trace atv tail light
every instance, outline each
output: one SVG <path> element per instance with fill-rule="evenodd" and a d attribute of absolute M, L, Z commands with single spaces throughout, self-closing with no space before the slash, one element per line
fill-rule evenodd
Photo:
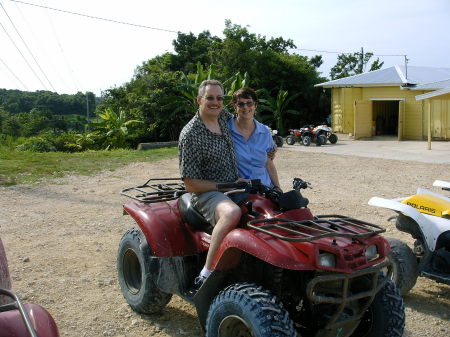
<path fill-rule="evenodd" d="M 319 265 L 330 268 L 336 268 L 336 258 L 334 254 L 330 253 L 320 253 L 319 256 Z"/>
<path fill-rule="evenodd" d="M 364 254 L 368 261 L 370 261 L 374 260 L 379 257 L 378 251 L 376 245 L 370 245 L 366 250 Z"/>

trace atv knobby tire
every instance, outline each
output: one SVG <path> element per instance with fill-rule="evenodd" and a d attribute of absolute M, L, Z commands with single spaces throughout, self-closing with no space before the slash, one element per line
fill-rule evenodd
<path fill-rule="evenodd" d="M 336 144 L 338 140 L 338 138 L 336 134 L 330 134 L 329 139 L 328 137 L 328 141 L 332 144 Z"/>
<path fill-rule="evenodd" d="M 140 229 L 134 227 L 123 235 L 119 245 L 117 261 L 118 279 L 124 297 L 133 310 L 140 313 L 149 314 L 159 312 L 164 308 L 171 299 L 172 295 L 163 292 L 157 288 L 149 269 L 149 262 L 151 258 L 151 252 L 144 235 Z"/>
<path fill-rule="evenodd" d="M 288 135 L 285 140 L 287 141 L 285 142 L 289 145 L 294 145 L 295 143 L 295 137 L 291 135 Z"/>
<path fill-rule="evenodd" d="M 316 146 L 320 146 L 325 144 L 326 142 L 326 137 L 323 135 L 319 135 L 318 137 L 317 135 Z"/>
<path fill-rule="evenodd" d="M 311 143 L 311 138 L 308 136 L 303 136 L 301 139 L 302 145 L 307 146 L 309 146 Z"/>
<path fill-rule="evenodd" d="M 393 270 L 392 279 L 400 293 L 403 296 L 409 292 L 414 286 L 417 280 L 418 274 L 418 266 L 416 257 L 408 245 L 400 240 L 393 238 L 386 238 L 391 247 L 391 251 L 388 256 L 393 264 Z"/>
<path fill-rule="evenodd" d="M 392 281 L 388 281 L 375 297 L 372 303 L 363 316 L 360 323 L 357 328 L 350 337 L 401 337 L 403 334 L 405 323 L 405 316 L 403 300 L 399 292 Z"/>
<path fill-rule="evenodd" d="M 284 309 L 279 299 L 270 292 L 261 287 L 254 284 L 244 283 L 238 283 L 230 286 L 221 291 L 214 300 L 209 309 L 206 325 L 206 337 L 285 337 L 298 336 L 288 312 Z"/>
<path fill-rule="evenodd" d="M 276 137 L 275 135 L 275 142 L 277 146 L 278 147 L 282 147 L 283 145 L 283 139 L 282 137 L 277 135 Z"/>

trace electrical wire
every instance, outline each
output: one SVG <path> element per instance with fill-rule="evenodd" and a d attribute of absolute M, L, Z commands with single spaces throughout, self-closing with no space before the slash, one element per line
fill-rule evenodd
<path fill-rule="evenodd" d="M 0 5 L 11 23 L 17 34 L 18 35 L 25 46 L 27 50 L 35 62 L 41 72 L 44 76 L 47 81 L 50 85 L 54 92 L 56 92 L 56 90 L 51 82 L 42 68 L 34 55 L 23 38 L 12 20 L 4 7 L 0 2 Z"/>
<path fill-rule="evenodd" d="M 352 53 L 341 52 L 335 51 L 319 50 L 311 49 L 297 48 L 293 48 L 293 50 L 303 51 L 307 51 L 323 53 L 342 54 L 349 55 L 354 53 Z M 373 54 L 373 56 L 382 57 L 405 57 L 408 55 L 400 54 Z"/>
<path fill-rule="evenodd" d="M 153 27 L 137 24 L 121 21 L 105 18 L 74 12 L 59 9 L 46 6 L 29 3 L 23 1 L 15 0 L 9 0 L 11 1 L 31 6 L 33 6 L 47 9 L 60 12 L 79 16 L 86 17 L 92 19 L 100 20 L 115 23 L 132 26 L 142 28 L 155 30 L 173 33 L 179 33 L 178 31 L 170 30 L 161 28 Z"/>
<path fill-rule="evenodd" d="M 36 78 L 45 89 L 48 90 L 48 89 L 36 72 L 25 57 L 22 52 L 16 44 L 5 28 L 1 22 L 0 21 L 0 25 L 3 29 L 6 34 L 10 40 L 22 57 L 25 62 L 28 66 L 35 76 Z"/>
<path fill-rule="evenodd" d="M 28 88 L 10 68 L 3 60 L 3 58 L 2 60 L 0 56 L 0 61 L 4 66 L 14 77 L 25 89 L 26 91 L 30 90 Z"/>

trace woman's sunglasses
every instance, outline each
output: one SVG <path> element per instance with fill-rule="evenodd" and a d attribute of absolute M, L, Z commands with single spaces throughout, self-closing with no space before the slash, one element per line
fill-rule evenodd
<path fill-rule="evenodd" d="M 255 104 L 255 102 L 251 101 L 247 102 L 237 102 L 236 105 L 241 108 L 246 106 L 249 107 L 253 107 Z"/>

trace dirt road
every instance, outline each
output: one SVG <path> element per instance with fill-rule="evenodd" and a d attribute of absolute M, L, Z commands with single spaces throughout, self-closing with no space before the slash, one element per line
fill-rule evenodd
<path fill-rule="evenodd" d="M 6 249 L 12 275 L 13 289 L 25 299 L 39 303 L 48 309 L 56 320 L 62 336 L 117 336 L 137 337 L 142 336 L 176 336 L 197 337 L 202 335 L 193 307 L 175 296 L 162 315 L 142 316 L 131 311 L 121 295 L 117 280 L 115 262 L 118 243 L 123 233 L 133 225 L 131 218 L 122 215 L 121 204 L 126 201 L 117 192 L 124 188 L 142 183 L 149 177 L 178 176 L 178 165 L 177 158 L 153 163 L 136 163 L 115 171 L 106 171 L 94 176 L 72 176 L 39 184 L 35 186 L 0 187 L 0 233 Z M 388 236 L 402 237 L 386 219 L 391 216 L 391 212 L 368 206 L 367 201 L 373 196 L 393 198 L 414 193 L 417 187 L 430 187 L 435 179 L 450 180 L 450 165 L 413 162 L 319 153 L 304 153 L 281 148 L 278 153 L 276 161 L 283 189 L 289 189 L 293 177 L 300 177 L 310 182 L 314 188 L 305 192 L 310 201 L 310 207 L 315 214 L 334 213 L 349 215 L 386 226 Z M 407 319 L 405 336 L 424 337 L 450 336 L 450 288 L 420 277 L 417 285 L 405 299 Z"/>

